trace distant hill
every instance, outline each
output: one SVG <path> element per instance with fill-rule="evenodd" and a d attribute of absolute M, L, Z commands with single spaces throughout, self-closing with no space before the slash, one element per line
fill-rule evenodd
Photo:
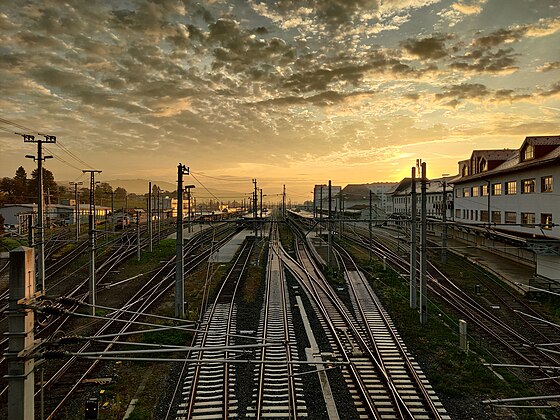
<path fill-rule="evenodd" d="M 109 184 L 115 189 L 119 187 L 126 189 L 129 193 L 142 194 L 147 193 L 149 188 L 149 180 L 137 179 L 132 179 L 122 180 L 119 179 L 115 180 L 103 181 Z M 158 185 L 161 190 L 168 191 L 172 191 L 176 190 L 176 184 L 164 181 L 152 181 L 152 185 Z"/>
<path fill-rule="evenodd" d="M 237 191 L 224 190 L 208 187 L 209 192 L 198 184 L 193 191 L 194 197 L 202 198 L 204 200 L 215 199 L 212 195 L 225 202 L 235 200 L 240 201 L 244 198 L 247 198 L 248 194 Z M 145 194 L 148 192 L 149 181 L 141 179 L 123 180 L 116 180 L 103 181 L 111 185 L 115 190 L 118 186 L 126 189 L 128 193 Z M 176 185 L 177 184 L 163 181 L 152 181 L 152 185 L 157 185 L 164 191 L 176 191 Z"/>

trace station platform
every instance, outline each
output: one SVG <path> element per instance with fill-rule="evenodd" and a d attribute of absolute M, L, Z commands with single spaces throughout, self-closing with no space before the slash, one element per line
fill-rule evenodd
<path fill-rule="evenodd" d="M 471 262 L 480 266 L 511 286 L 514 289 L 521 293 L 527 292 L 535 277 L 536 268 L 514 260 L 491 252 L 483 248 L 468 242 L 459 240 L 452 238 L 447 238 L 447 245 L 448 251 L 464 257 Z"/>
<path fill-rule="evenodd" d="M 238 233 L 234 236 L 224 245 L 217 250 L 209 257 L 209 261 L 213 262 L 224 263 L 230 262 L 242 244 L 248 236 L 254 236 L 254 230 L 244 229 Z"/>

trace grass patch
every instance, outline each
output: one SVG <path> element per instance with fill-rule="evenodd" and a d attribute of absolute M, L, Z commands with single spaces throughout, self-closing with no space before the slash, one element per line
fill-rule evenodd
<path fill-rule="evenodd" d="M 27 246 L 27 240 L 23 239 L 14 238 L 8 237 L 4 237 L 6 238 L 0 238 L 0 250 L 3 251 L 10 251 L 17 248 L 21 246 Z"/>
<path fill-rule="evenodd" d="M 256 302 L 260 292 L 261 278 L 261 268 L 252 266 L 249 266 L 247 271 L 241 292 L 241 298 L 243 303 L 250 304 Z"/>
<path fill-rule="evenodd" d="M 184 346 L 188 341 L 190 337 L 190 333 L 186 331 L 177 329 L 171 329 L 163 331 L 156 331 L 144 334 L 142 337 L 142 342 L 152 344 L 174 345 L 179 346 Z"/>
<path fill-rule="evenodd" d="M 287 252 L 293 252 L 294 250 L 294 238 L 292 230 L 284 223 L 280 223 L 278 224 L 279 228 L 280 240 L 282 245 Z"/>

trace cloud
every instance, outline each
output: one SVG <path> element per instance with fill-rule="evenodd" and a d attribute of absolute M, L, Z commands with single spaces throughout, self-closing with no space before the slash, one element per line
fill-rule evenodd
<path fill-rule="evenodd" d="M 429 37 L 418 39 L 408 39 L 405 41 L 401 42 L 401 46 L 405 48 L 409 53 L 423 60 L 433 59 L 437 59 L 445 57 L 449 54 L 446 44 L 447 41 L 453 38 L 451 35 L 435 34 Z"/>
<path fill-rule="evenodd" d="M 516 25 L 506 28 L 502 28 L 480 37 L 474 40 L 473 44 L 477 46 L 489 48 L 505 43 L 508 44 L 519 41 L 524 37 L 542 37 L 551 35 L 560 30 L 560 18 L 542 18 L 535 23 L 522 25 Z"/>
<path fill-rule="evenodd" d="M 478 14 L 482 11 L 482 7 L 488 0 L 464 0 L 451 4 L 452 9 L 463 14 L 468 15 L 474 15 Z"/>
<path fill-rule="evenodd" d="M 537 71 L 540 72 L 546 72 L 560 69 L 560 61 L 557 61 L 553 62 L 548 62 L 537 68 Z"/>
<path fill-rule="evenodd" d="M 479 98 L 488 96 L 490 92 L 485 85 L 476 83 L 477 84 L 464 83 L 456 85 L 448 86 L 445 91 L 441 93 L 435 94 L 435 98 L 439 100 L 447 98 L 453 98 L 458 100 L 463 99 L 468 99 Z"/>
<path fill-rule="evenodd" d="M 466 53 L 462 56 L 455 57 L 449 65 L 449 68 L 466 72 L 483 73 L 510 73 L 518 70 L 517 61 L 518 54 L 513 52 L 512 48 L 503 49 L 493 52 L 484 47 L 482 48 L 475 48 Z"/>
<path fill-rule="evenodd" d="M 534 99 L 534 94 L 518 91 L 511 89 L 500 89 L 496 90 L 490 89 L 485 85 L 477 83 L 463 83 L 445 87 L 443 91 L 434 95 L 435 100 L 442 102 L 443 106 L 455 108 L 465 101 L 490 103 L 491 102 L 497 103 L 504 102 L 509 102 Z M 549 96 L 548 93 L 553 94 L 554 86 L 551 90 L 541 93 L 542 96 Z"/>
<path fill-rule="evenodd" d="M 558 82 L 554 84 L 548 89 L 540 92 L 540 96 L 547 97 L 554 96 L 560 94 L 560 82 Z"/>

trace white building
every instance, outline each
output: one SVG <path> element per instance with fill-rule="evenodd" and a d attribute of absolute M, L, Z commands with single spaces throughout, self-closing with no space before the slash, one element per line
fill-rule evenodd
<path fill-rule="evenodd" d="M 527 237 L 560 239 L 560 227 L 557 223 L 560 218 L 560 200 L 558 200 L 558 182 L 560 178 L 560 136 L 538 136 L 526 138 L 519 150 L 474 150 L 469 160 L 459 162 L 459 177 L 454 180 L 455 221 L 472 224 L 489 224 L 496 229 Z"/>
<path fill-rule="evenodd" d="M 324 215 L 328 213 L 329 207 L 329 187 L 325 184 L 320 185 L 314 185 L 314 196 L 315 212 L 317 215 L 322 211 Z M 341 186 L 337 186 L 331 185 L 331 211 L 333 212 L 338 211 L 339 195 L 342 189 Z"/>
<path fill-rule="evenodd" d="M 443 215 L 444 201 L 444 188 L 447 198 L 446 202 L 447 206 L 446 216 L 447 220 L 451 220 L 453 213 L 453 188 L 450 182 L 454 177 L 444 177 L 442 178 L 427 180 L 426 191 L 426 211 L 428 217 L 442 219 Z M 390 193 L 393 209 L 393 214 L 409 217 L 411 213 L 412 193 L 411 178 L 403 178 Z M 416 204 L 418 215 L 421 210 L 421 180 L 416 178 Z"/>
<path fill-rule="evenodd" d="M 459 162 L 460 175 L 455 181 L 455 221 L 467 224 L 479 224 L 493 230 L 524 238 L 527 248 L 533 251 L 535 256 L 537 278 L 558 284 L 560 280 L 560 208 L 558 193 L 560 178 L 560 136 L 533 136 L 526 139 L 518 150 L 502 150 L 474 151 L 469 160 Z"/>

